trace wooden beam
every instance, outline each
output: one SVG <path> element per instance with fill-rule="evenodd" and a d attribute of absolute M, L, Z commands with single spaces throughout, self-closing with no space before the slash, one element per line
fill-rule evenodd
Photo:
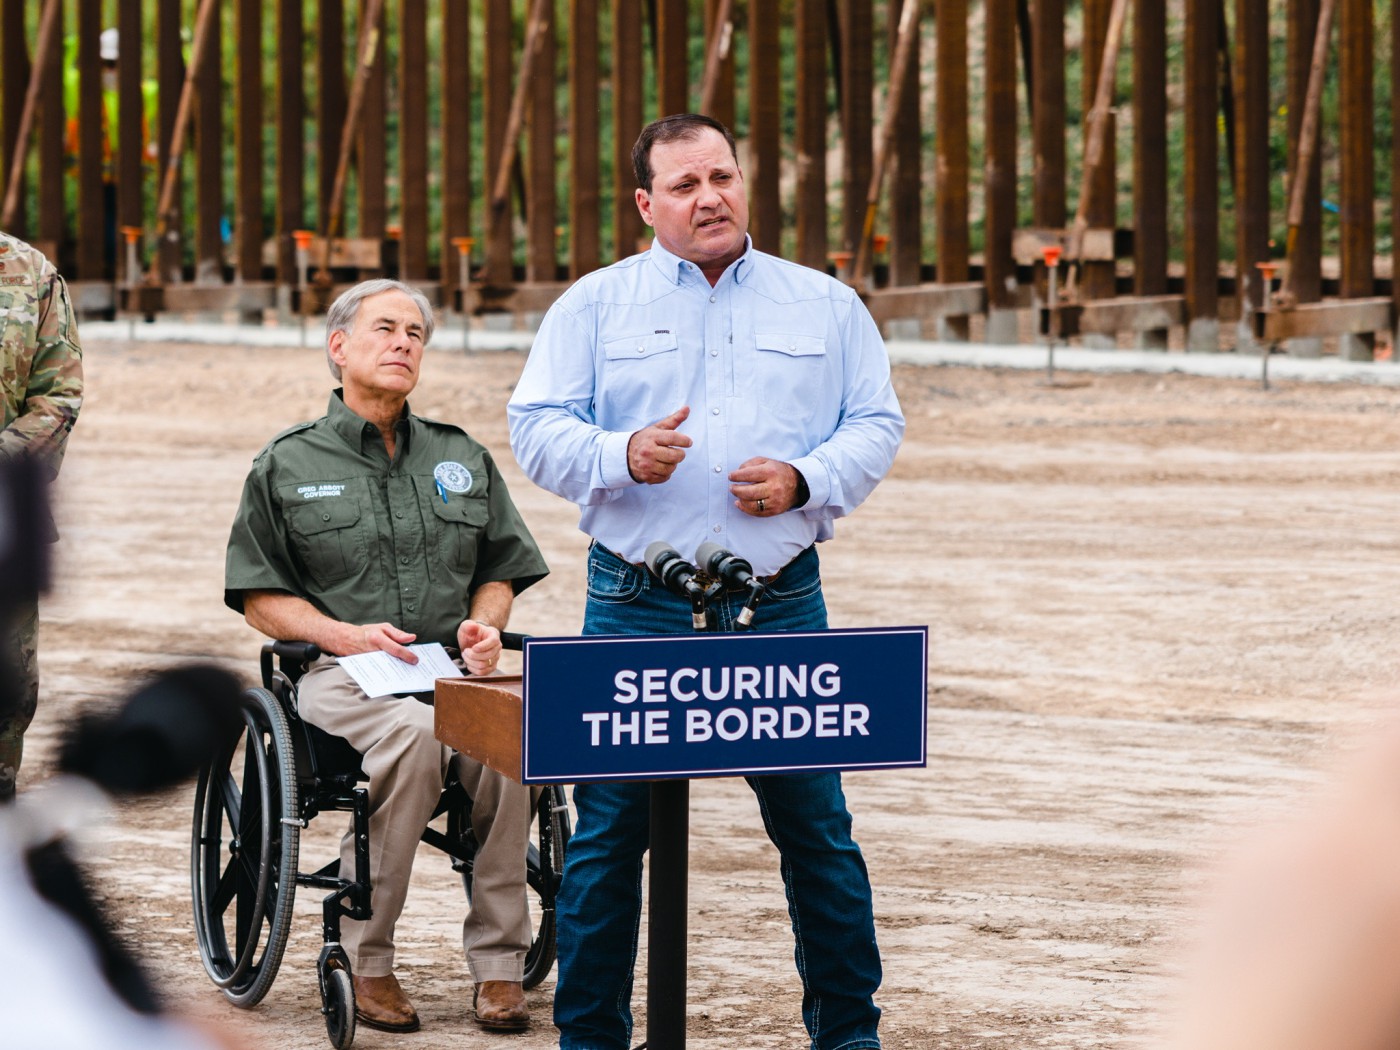
<path fill-rule="evenodd" d="M 513 76 L 514 31 L 511 0 L 484 0 L 484 28 L 483 51 L 486 65 L 483 71 L 483 91 L 485 162 L 487 177 L 494 180 L 502 170 L 508 180 L 514 148 L 508 148 L 507 129 L 510 119 Z M 483 279 L 488 285 L 507 285 L 513 280 L 514 240 L 508 209 L 494 207 L 496 182 L 491 180 L 485 187 L 489 193 L 485 235 Z"/>
<path fill-rule="evenodd" d="M 688 8 L 686 0 L 652 0 L 656 22 L 654 49 L 656 68 L 656 86 L 660 117 L 690 111 L 688 54 L 689 47 Z"/>
<path fill-rule="evenodd" d="M 1317 338 L 1346 335 L 1363 335 L 1375 333 L 1394 333 L 1396 315 L 1394 301 L 1389 297 L 1375 297 L 1302 304 L 1289 308 L 1255 312 L 1254 319 L 1256 338 L 1266 342 L 1275 343 L 1296 338 Z"/>
<path fill-rule="evenodd" d="M 222 227 L 225 214 L 223 195 L 223 158 L 222 51 L 221 4 L 217 4 L 205 26 L 205 38 L 198 67 L 192 64 L 189 74 L 194 83 L 197 116 L 192 117 L 195 152 L 196 224 L 195 247 L 195 276 L 197 281 L 208 283 L 223 283 L 223 248 Z"/>
<path fill-rule="evenodd" d="M 1072 266 L 1065 289 L 1065 299 L 1076 299 L 1076 292 L 1085 299 L 1110 298 L 1116 293 L 1114 267 L 1083 260 L 1079 254 L 1083 231 L 1090 226 L 1113 226 L 1116 215 L 1115 140 L 1113 120 L 1113 102 L 1116 91 L 1116 71 L 1126 20 L 1127 0 L 1112 0 L 1106 11 L 1101 0 L 1090 0 L 1085 7 L 1085 64 L 1087 73 L 1084 85 L 1087 124 L 1079 195 L 1065 255 Z"/>
<path fill-rule="evenodd" d="M 118 150 L 115 160 L 117 187 L 117 276 L 124 281 L 137 281 L 140 274 L 126 272 L 124 243 L 120 233 L 122 227 L 140 227 L 144 225 L 144 170 L 147 148 L 156 129 L 146 127 L 142 85 L 144 48 L 123 46 L 117 69 L 118 108 L 115 115 Z M 119 42 L 142 41 L 142 9 L 140 4 L 122 4 L 117 6 L 117 25 Z M 262 151 L 260 142 L 255 149 L 255 158 L 260 161 Z"/>
<path fill-rule="evenodd" d="M 441 283 L 445 293 L 458 289 L 460 282 L 458 249 L 453 239 L 472 236 L 471 91 L 471 20 L 469 6 L 460 0 L 444 0 L 442 7 L 442 27 L 441 50 L 443 73 L 442 116 L 442 200 Z"/>
<path fill-rule="evenodd" d="M 547 0 L 545 16 L 535 31 L 537 38 L 527 101 L 526 201 L 526 280 L 555 280 L 558 275 L 557 245 L 558 205 L 555 183 L 557 168 L 555 154 L 556 123 L 555 104 L 557 53 L 554 0 Z"/>
<path fill-rule="evenodd" d="M 750 200 L 750 233 L 756 248 L 773 254 L 782 252 L 781 162 L 782 152 L 781 109 L 783 98 L 779 62 L 751 62 L 749 66 L 749 103 L 750 111 L 749 160 L 745 178 Z M 749 0 L 749 42 L 751 55 L 773 55 L 782 45 L 779 0 Z"/>
<path fill-rule="evenodd" d="M 1014 307 L 1016 272 L 1012 250 L 1017 214 L 1017 102 L 1016 0 L 987 0 L 985 57 L 986 77 L 984 121 L 986 149 L 984 170 L 985 236 L 983 280 L 990 308 L 1004 310 Z"/>
<path fill-rule="evenodd" d="M 183 80 L 167 153 L 167 159 L 157 207 L 156 239 L 159 244 L 169 240 L 178 248 L 180 217 L 178 201 L 179 163 L 194 108 L 195 94 L 206 47 L 211 37 L 211 24 L 218 16 L 218 0 L 200 0 L 189 62 Z M 161 284 L 163 276 L 161 262 L 158 257 L 152 263 L 147 275 L 148 283 Z M 162 106 L 165 97 L 162 92 Z"/>
<path fill-rule="evenodd" d="M 411 283 L 423 284 L 429 277 L 429 169 L 427 0 L 401 0 L 399 10 L 399 147 L 400 219 L 399 264 L 400 278 Z M 367 95 L 376 75 L 377 56 L 371 54 L 365 88 Z"/>
<path fill-rule="evenodd" d="M 1340 79 L 1338 103 L 1340 134 L 1339 206 L 1340 210 L 1340 295 L 1344 298 L 1368 297 L 1374 294 L 1374 206 L 1376 197 L 1374 151 L 1375 124 L 1373 81 L 1375 36 L 1371 0 L 1341 0 L 1339 16 L 1339 67 Z"/>
<path fill-rule="evenodd" d="M 157 195 L 161 192 L 170 164 L 182 164 L 183 144 L 178 152 L 172 150 L 185 82 L 185 58 L 182 34 L 185 24 L 181 0 L 157 0 L 156 26 L 159 142 L 157 164 Z M 169 283 L 183 279 L 184 253 L 183 200 L 177 191 L 170 200 L 165 232 L 157 237 L 147 273 L 148 280 L 155 276 L 160 282 Z M 159 211 L 155 217 L 155 225 L 159 230 L 161 218 Z M 150 267 L 156 267 L 154 276 Z"/>
<path fill-rule="evenodd" d="M 325 232 L 332 221 L 334 186 L 337 168 L 336 159 L 342 152 L 341 136 L 345 123 L 347 97 L 345 73 L 345 27 L 344 0 L 316 0 L 314 41 L 316 50 L 316 132 L 317 198 L 316 227 Z"/>
<path fill-rule="evenodd" d="M 1322 288 L 1321 259 L 1322 254 L 1321 151 L 1314 151 L 1307 172 L 1299 171 L 1299 146 L 1307 103 L 1311 66 L 1321 4 L 1320 0 L 1286 0 L 1286 80 L 1288 192 L 1290 198 L 1297 182 L 1302 178 L 1310 187 L 1302 196 L 1301 220 L 1295 232 L 1290 231 L 1291 251 L 1286 240 L 1283 250 L 1289 254 L 1287 277 L 1289 294 L 1299 302 L 1310 302 L 1320 299 Z"/>
<path fill-rule="evenodd" d="M 734 120 L 734 65 L 732 47 L 733 37 L 732 0 L 707 0 L 705 9 L 706 19 L 706 41 L 705 62 L 702 76 L 700 112 L 714 117 L 731 128 Z"/>
<path fill-rule="evenodd" d="M 641 0 L 612 0 L 612 55 L 614 110 L 614 177 L 613 194 L 615 234 L 614 258 L 620 259 L 634 254 L 647 232 L 635 202 L 636 181 L 631 160 L 631 149 L 643 127 L 643 89 L 645 53 L 642 45 L 643 11 Z"/>
<path fill-rule="evenodd" d="M 1306 213 L 1306 199 L 1319 192 L 1313 177 L 1318 153 L 1318 140 L 1321 118 L 1321 104 L 1331 26 L 1338 0 L 1321 0 L 1307 79 L 1307 85 L 1298 137 L 1295 176 L 1290 186 L 1287 215 L 1287 236 L 1286 255 L 1288 266 L 1279 302 L 1286 308 L 1298 300 L 1295 284 L 1299 279 L 1295 264 L 1300 254 L 1300 237 Z"/>
<path fill-rule="evenodd" d="M 599 267 L 601 256 L 601 189 L 599 100 L 600 96 L 599 51 L 599 17 L 598 0 L 570 0 L 569 67 L 570 102 L 569 113 L 569 275 L 575 279 Z"/>
<path fill-rule="evenodd" d="M 379 10 L 379 48 L 364 86 L 364 100 L 360 105 L 360 126 L 354 163 L 357 196 L 360 201 L 360 237 L 385 238 L 389 230 L 389 140 L 388 57 L 385 28 L 386 12 Z M 402 168 L 405 144 L 399 139 L 400 166 L 399 195 L 401 201 L 414 191 L 403 181 Z M 412 37 L 409 10 L 405 7 L 399 19 L 401 33 Z M 371 0 L 359 0 L 358 17 L 362 26 Z M 442 5 L 442 18 L 447 21 L 455 4 Z M 426 52 L 418 72 L 426 76 Z M 399 216 L 400 230 L 411 223 Z M 409 106 L 400 104 L 400 112 L 406 112 Z M 448 99 L 443 95 L 441 104 L 447 107 Z M 423 15 L 420 10 L 415 16 L 420 22 Z M 399 252 L 400 264 L 404 254 Z"/>
<path fill-rule="evenodd" d="M 38 116 L 40 102 L 46 85 L 45 80 L 48 69 L 57 67 L 56 54 L 61 42 L 61 0 L 46 0 L 40 23 L 36 45 L 35 54 L 10 156 L 10 167 L 3 207 L 0 211 L 0 228 L 11 230 L 18 228 L 20 194 L 23 186 L 23 170 L 29 139 Z M 61 115 L 61 95 L 55 110 Z M 62 124 L 61 120 L 52 123 Z"/>
<path fill-rule="evenodd" d="M 260 281 L 262 274 L 261 246 L 263 241 L 263 121 L 262 40 L 263 4 L 258 0 L 236 0 L 236 42 L 237 58 L 235 100 L 235 135 L 236 195 L 234 224 L 237 241 L 236 274 L 240 282 Z"/>
<path fill-rule="evenodd" d="M 1167 154 L 1167 31 L 1166 0 L 1136 0 L 1134 11 L 1134 79 L 1132 95 L 1134 136 L 1133 155 L 1134 198 L 1133 223 L 1136 234 L 1133 260 L 1134 290 L 1139 297 L 1166 293 L 1169 240 L 1167 223 L 1168 207 L 1168 166 L 1161 161 Z"/>
<path fill-rule="evenodd" d="M 797 91 L 796 106 L 797 135 L 796 212 L 796 262 L 823 271 L 827 265 L 827 229 L 826 218 L 827 78 L 826 74 L 827 20 L 824 0 L 795 0 L 796 66 Z"/>
<path fill-rule="evenodd" d="M 76 267 L 68 276 L 73 280 L 99 281 L 107 278 L 104 255 L 107 229 L 105 176 L 107 133 L 102 84 L 102 67 L 99 55 L 100 37 L 103 27 L 100 0 L 79 0 L 77 7 L 78 64 L 79 68 L 77 130 L 78 134 L 77 223 L 78 235 L 74 255 Z"/>
<path fill-rule="evenodd" d="M 967 0 L 936 0 L 936 172 L 935 187 L 937 279 L 939 283 L 962 283 L 969 278 L 969 134 Z M 966 339 L 965 328 L 957 334 Z"/>
<path fill-rule="evenodd" d="M 362 112 L 363 103 L 375 59 L 378 54 L 380 15 L 384 0 L 369 0 L 360 30 L 355 71 L 343 124 L 337 137 L 339 147 L 329 199 L 321 221 L 320 235 L 323 239 L 323 247 L 318 260 L 316 282 L 323 286 L 330 283 L 329 262 L 330 241 L 342 230 L 342 216 L 351 154 Z"/>
<path fill-rule="evenodd" d="M 866 195 L 866 205 L 856 249 L 852 280 L 859 293 L 868 289 L 867 279 L 872 257 L 872 235 L 884 177 L 893 149 L 893 142 L 898 125 L 897 117 L 903 108 L 903 95 L 908 86 L 908 71 L 915 63 L 915 50 L 918 40 L 917 27 L 920 16 L 920 0 L 909 0 L 901 11 L 894 60 L 890 69 L 885 118 L 880 131 L 879 142 Z M 966 0 L 947 0 L 947 6 L 958 6 Z M 966 120 L 964 116 L 964 142 Z"/>
<path fill-rule="evenodd" d="M 28 150 L 28 135 L 22 141 L 19 135 L 32 68 L 28 54 L 25 21 L 26 0 L 0 0 L 0 211 L 4 206 L 4 201 L 9 195 L 15 156 L 26 157 Z M 16 235 L 25 236 L 27 229 L 26 216 L 14 215 L 15 220 L 3 227 Z M 20 187 L 15 193 L 23 195 L 24 163 L 22 159 L 18 180 Z"/>
<path fill-rule="evenodd" d="M 873 24 L 874 20 L 872 0 L 839 0 L 841 55 L 841 96 L 839 101 L 842 129 L 841 151 L 842 193 L 841 244 L 846 250 L 857 253 L 865 222 L 867 191 L 873 174 L 874 125 L 872 96 L 874 88 Z"/>
<path fill-rule="evenodd" d="M 897 108 L 889 101 L 893 123 L 893 142 L 888 160 L 890 185 L 887 225 L 883 232 L 888 234 L 888 272 L 890 284 L 900 286 L 917 284 L 922 280 L 923 230 L 923 134 L 921 113 L 919 54 L 922 37 L 922 16 L 912 21 L 912 40 L 907 44 L 913 57 L 903 74 Z M 898 60 L 904 9 L 921 0 L 894 0 L 889 21 L 890 53 Z M 989 18 L 988 33 L 995 33 Z M 1015 119 L 1013 112 L 1011 120 L 1013 135 Z M 1014 21 L 1009 30 L 1015 32 Z M 1014 82 L 1012 96 L 1014 106 Z"/>
<path fill-rule="evenodd" d="M 1191 323 L 1218 319 L 1219 188 L 1218 183 L 1218 35 L 1217 0 L 1186 0 L 1185 47 L 1186 69 L 1185 104 L 1186 149 L 1185 192 L 1186 302 Z"/>
<path fill-rule="evenodd" d="M 290 287 L 296 284 L 298 277 L 292 231 L 305 228 L 305 137 L 303 129 L 305 114 L 303 50 L 304 35 L 302 0 L 277 0 L 276 105 L 275 133 L 276 153 L 276 279 L 281 286 Z"/>

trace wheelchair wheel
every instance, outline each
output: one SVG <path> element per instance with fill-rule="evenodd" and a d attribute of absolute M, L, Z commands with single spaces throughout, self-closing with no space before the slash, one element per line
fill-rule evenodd
<path fill-rule="evenodd" d="M 564 856 L 571 830 L 563 789 L 557 785 L 548 785 L 543 789 L 536 813 L 537 841 L 529 844 L 527 851 L 527 885 L 532 892 L 527 895 L 531 916 L 532 942 L 526 956 L 522 983 L 525 989 L 534 988 L 547 976 L 556 958 L 556 923 L 555 900 L 562 877 Z M 470 808 L 449 810 L 449 836 L 475 847 L 475 837 L 470 826 Z M 462 872 L 464 888 L 470 902 L 473 890 L 473 866 L 468 862 Z"/>
<path fill-rule="evenodd" d="M 254 688 L 243 693 L 244 734 L 200 774 L 196 791 L 191 856 L 191 874 L 195 931 L 204 967 L 212 980 L 236 1006 L 252 1007 L 264 997 L 275 977 L 285 949 L 293 911 L 299 846 L 299 814 L 292 740 L 285 714 L 277 698 L 266 689 Z"/>
<path fill-rule="evenodd" d="M 330 1042 L 339 1050 L 345 1050 L 353 1043 L 356 1030 L 355 999 L 350 972 L 338 967 L 325 967 L 321 975 L 321 991 L 325 1021 Z"/>

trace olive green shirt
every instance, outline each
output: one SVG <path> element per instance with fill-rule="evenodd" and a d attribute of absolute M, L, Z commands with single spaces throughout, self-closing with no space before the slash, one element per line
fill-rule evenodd
<path fill-rule="evenodd" d="M 398 424 L 392 462 L 376 427 L 346 407 L 337 389 L 323 418 L 291 428 L 273 439 L 254 460 L 228 542 L 224 603 L 242 613 L 245 590 L 277 590 L 304 598 L 329 617 L 352 624 L 387 622 L 417 635 L 417 641 L 456 646 L 457 626 L 468 617 L 471 595 L 484 582 L 511 581 L 517 594 L 549 572 L 520 516 L 488 451 L 458 427 L 406 413 Z"/>

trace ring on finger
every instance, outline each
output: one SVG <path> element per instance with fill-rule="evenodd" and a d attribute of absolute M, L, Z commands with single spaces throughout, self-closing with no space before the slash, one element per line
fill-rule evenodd
<path fill-rule="evenodd" d="M 759 498 L 757 501 L 757 510 L 761 513 L 765 512 L 766 504 L 766 500 L 763 498 Z"/>

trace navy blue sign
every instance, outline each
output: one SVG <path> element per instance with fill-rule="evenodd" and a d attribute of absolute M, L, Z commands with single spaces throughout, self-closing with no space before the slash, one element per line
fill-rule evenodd
<path fill-rule="evenodd" d="M 522 777 L 525 783 L 684 778 L 824 770 L 926 766 L 927 627 L 920 627 L 799 632 L 527 639 L 524 647 Z"/>

